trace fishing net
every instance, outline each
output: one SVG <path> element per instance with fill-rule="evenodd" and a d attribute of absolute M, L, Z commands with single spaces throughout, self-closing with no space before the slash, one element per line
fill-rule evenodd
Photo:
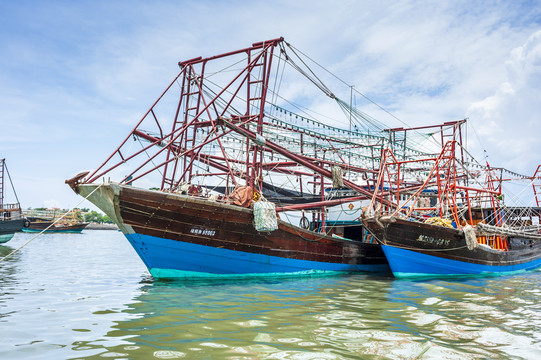
<path fill-rule="evenodd" d="M 463 229 L 467 246 L 469 250 L 472 250 L 478 247 L 478 243 L 475 231 L 473 227 L 469 225 L 465 225 Z"/>
<path fill-rule="evenodd" d="M 338 189 L 342 189 L 344 186 L 342 169 L 337 166 L 333 166 L 331 172 L 332 174 L 333 188 Z"/>
<path fill-rule="evenodd" d="M 452 223 L 453 222 L 449 219 L 443 219 L 439 217 L 432 217 L 425 220 L 425 223 L 433 225 L 451 228 L 453 228 Z"/>
<path fill-rule="evenodd" d="M 275 231 L 278 227 L 278 222 L 274 203 L 269 202 L 265 198 L 261 197 L 260 201 L 254 202 L 253 206 L 254 212 L 254 226 L 257 231 Z"/>

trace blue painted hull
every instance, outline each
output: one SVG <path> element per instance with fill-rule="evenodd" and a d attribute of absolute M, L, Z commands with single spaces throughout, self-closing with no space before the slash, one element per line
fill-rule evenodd
<path fill-rule="evenodd" d="M 386 272 L 390 269 L 387 264 L 347 264 L 322 262 L 294 259 L 225 249 L 138 234 L 124 234 L 154 277 L 159 278 L 206 278 L 239 278 L 264 277 L 319 276 L 358 272 Z"/>
<path fill-rule="evenodd" d="M 364 219 L 365 225 L 382 244 L 382 248 L 394 276 L 400 278 L 470 276 L 503 275 L 531 270 L 541 267 L 541 243 L 536 240 L 514 237 L 506 238 L 506 248 L 492 248 L 486 245 L 468 246 L 463 230 L 438 226 L 404 219 L 388 217 Z"/>
<path fill-rule="evenodd" d="M 394 276 L 400 278 L 450 277 L 463 276 L 479 276 L 512 274 L 527 271 L 534 270 L 541 267 L 541 258 L 517 264 L 507 265 L 487 265 L 455 260 L 431 255 L 387 245 L 382 245 L 382 248 L 388 260 Z"/>

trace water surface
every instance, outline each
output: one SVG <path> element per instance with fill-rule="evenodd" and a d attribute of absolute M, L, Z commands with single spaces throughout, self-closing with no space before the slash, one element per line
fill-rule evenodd
<path fill-rule="evenodd" d="M 37 238 L 6 261 L 0 263 L 0 359 L 346 359 L 541 359 L 541 272 L 494 278 L 413 281 L 362 275 L 291 279 L 211 282 L 170 282 L 154 280 L 120 232 L 114 231 L 85 230 L 82 234 L 46 234 Z M 19 233 L 11 241 L 0 247 L 0 256 L 4 256 L 36 235 Z"/>

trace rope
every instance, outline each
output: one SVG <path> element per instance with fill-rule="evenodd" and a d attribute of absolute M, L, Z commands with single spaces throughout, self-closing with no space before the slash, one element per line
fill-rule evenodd
<path fill-rule="evenodd" d="M 62 219 L 68 214 L 75 208 L 76 208 L 87 199 L 91 195 L 103 185 L 104 184 L 100 184 L 99 186 L 90 193 L 71 209 L 64 214 L 50 225 L 18 248 L 14 250 L 10 253 L 4 257 L 0 259 L 0 263 L 1 262 L 7 259 L 24 247 L 39 236 L 43 234 L 46 231 L 53 226 Z"/>
<path fill-rule="evenodd" d="M 300 57 L 297 52 L 305 57 L 332 76 L 345 85 L 353 89 L 353 91 L 361 96 L 387 114 L 401 123 L 409 127 L 409 125 L 392 113 L 384 108 L 380 105 L 368 97 L 368 96 L 354 88 L 344 80 L 339 77 L 311 58 L 298 49 L 294 47 L 291 44 L 287 43 L 286 44 L 301 61 L 310 71 L 313 74 L 312 70 L 308 66 Z M 328 91 L 332 96 L 330 97 L 334 98 L 334 96 L 328 89 Z M 316 77 L 322 84 L 326 88 L 327 88 L 320 80 Z M 323 91 L 329 96 L 331 96 L 327 92 Z M 320 89 L 322 88 L 316 84 Z M 312 82 L 314 81 L 309 78 Z M 300 72 L 303 74 L 305 72 Z"/>
<path fill-rule="evenodd" d="M 317 76 L 311 69 L 295 51 L 295 48 L 288 43 L 286 44 L 291 50 L 312 75 L 312 76 L 304 70 L 293 61 L 291 57 L 287 56 L 286 60 L 289 62 L 292 67 L 302 74 L 324 93 L 331 98 L 335 99 L 335 95 L 332 92 Z M 285 48 L 281 47 L 284 51 L 285 53 Z M 308 58 L 304 53 L 303 55 Z"/>

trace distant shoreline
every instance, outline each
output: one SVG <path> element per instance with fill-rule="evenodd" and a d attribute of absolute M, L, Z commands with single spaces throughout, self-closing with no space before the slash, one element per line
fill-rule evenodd
<path fill-rule="evenodd" d="M 108 223 L 91 223 L 87 225 L 85 229 L 90 230 L 118 230 L 118 226 L 116 224 Z"/>

